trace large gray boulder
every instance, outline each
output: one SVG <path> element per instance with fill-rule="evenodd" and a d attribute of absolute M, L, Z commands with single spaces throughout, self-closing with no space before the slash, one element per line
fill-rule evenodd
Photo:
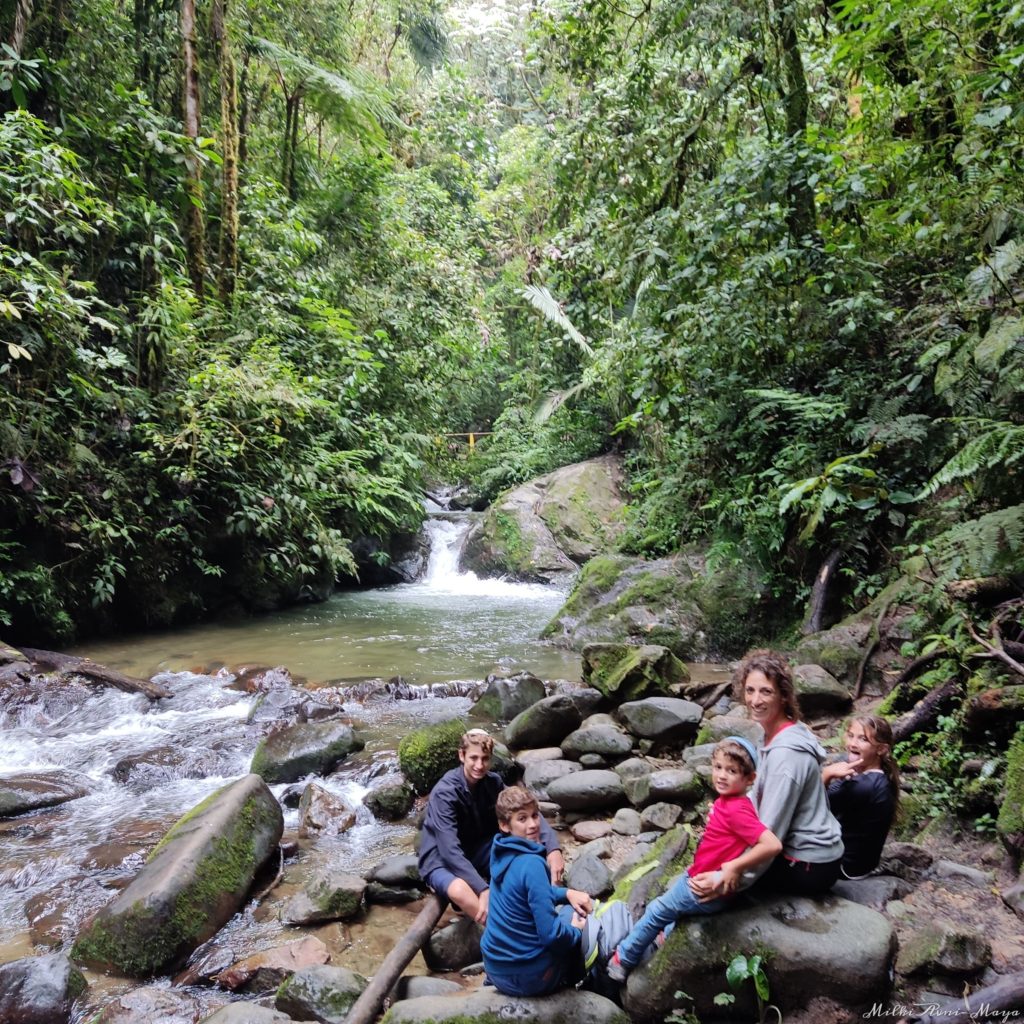
<path fill-rule="evenodd" d="M 557 694 L 541 700 L 515 717 L 505 730 L 505 739 L 509 746 L 514 748 L 533 747 L 544 747 L 550 745 L 559 745 L 564 738 L 581 724 L 582 716 L 569 695 Z"/>
<path fill-rule="evenodd" d="M 84 927 L 73 947 L 72 956 L 90 965 L 135 977 L 166 973 L 181 963 L 193 949 L 214 935 L 241 908 L 257 871 L 276 850 L 283 831 L 282 810 L 264 781 L 253 773 L 223 787 L 183 816 L 159 843 L 136 878 Z"/>
<path fill-rule="evenodd" d="M 889 990 L 896 938 L 890 922 L 874 910 L 833 897 L 815 901 L 798 897 L 774 897 L 754 907 L 744 907 L 697 919 L 682 918 L 657 954 L 628 977 L 624 1006 L 637 1021 L 662 1021 L 677 1003 L 675 993 L 682 990 L 693 999 L 688 1005 L 702 1021 L 716 1019 L 740 1020 L 754 1012 L 751 985 L 737 995 L 737 1005 L 724 1010 L 715 1004 L 715 996 L 726 988 L 725 969 L 739 950 L 757 950 L 762 956 L 770 987 L 770 1000 L 786 1015 L 819 995 L 854 1008 L 883 998 Z"/>
<path fill-rule="evenodd" d="M 279 1011 L 248 1002 L 235 1002 L 221 1008 L 211 1015 L 201 1020 L 200 1024 L 294 1024 L 293 1018 Z"/>
<path fill-rule="evenodd" d="M 822 666 L 813 664 L 797 665 L 793 670 L 794 683 L 802 714 L 809 716 L 815 716 L 821 714 L 841 715 L 850 710 L 853 700 L 852 692 Z"/>
<path fill-rule="evenodd" d="M 645 774 L 634 775 L 623 780 L 624 791 L 630 803 L 638 809 L 659 802 L 669 802 L 686 806 L 691 806 L 700 800 L 704 794 L 704 787 L 699 776 L 688 768 L 664 769 Z"/>
<path fill-rule="evenodd" d="M 463 1024 L 469 1021 L 491 1024 L 501 1021 L 529 1021 L 538 1024 L 629 1024 L 629 1017 L 610 1000 L 591 992 L 568 989 L 547 996 L 526 998 L 507 996 L 488 986 L 470 994 L 416 998 L 396 1003 L 383 1018 L 382 1024 Z"/>
<path fill-rule="evenodd" d="M 271 784 L 293 782 L 311 774 L 323 774 L 353 751 L 363 749 L 364 744 L 356 735 L 350 725 L 340 720 L 329 720 L 314 722 L 302 722 L 279 729 L 262 740 L 254 753 L 250 770 Z"/>
<path fill-rule="evenodd" d="M 585 754 L 596 754 L 612 761 L 627 757 L 632 750 L 633 738 L 618 726 L 609 724 L 584 724 L 562 740 L 561 749 L 568 759 L 578 760 Z"/>
<path fill-rule="evenodd" d="M 352 874 L 330 871 L 317 875 L 310 879 L 304 890 L 291 898 L 281 912 L 281 919 L 284 923 L 303 925 L 354 917 L 361 908 L 367 883 L 363 878 Z"/>
<path fill-rule="evenodd" d="M 548 798 L 563 810 L 568 811 L 614 808 L 625 802 L 625 794 L 622 781 L 615 772 L 608 770 L 583 770 L 552 781 L 548 787 Z"/>
<path fill-rule="evenodd" d="M 623 474 L 620 458 L 610 455 L 561 468 L 500 495 L 466 537 L 461 554 L 461 567 L 485 575 L 510 575 L 520 579 L 548 582 L 573 576 L 581 564 L 613 546 L 625 527 L 625 501 L 621 489 Z"/>
<path fill-rule="evenodd" d="M 54 806 L 83 797 L 90 792 L 89 779 L 69 771 L 46 771 L 12 774 L 0 777 L 0 818 L 13 816 L 37 809 Z"/>
<path fill-rule="evenodd" d="M 472 708 L 471 714 L 477 718 L 483 718 L 495 722 L 507 722 L 546 696 L 546 690 L 542 680 L 528 672 L 521 672 L 507 678 L 494 675 L 488 676 L 485 689 Z"/>
<path fill-rule="evenodd" d="M 541 799 L 548 800 L 548 788 L 552 782 L 567 775 L 580 771 L 581 767 L 576 761 L 562 760 L 540 761 L 528 764 L 524 773 L 523 784 L 535 793 Z"/>
<path fill-rule="evenodd" d="M 671 697 L 655 696 L 640 700 L 626 702 L 619 706 L 617 714 L 631 734 L 641 738 L 655 740 L 661 746 L 684 745 L 695 737 L 703 715 L 703 707 L 692 701 Z"/>
<path fill-rule="evenodd" d="M 428 941 L 422 948 L 422 955 L 430 970 L 438 972 L 457 970 L 481 960 L 480 942 L 482 938 L 483 928 L 473 920 L 465 917 L 459 917 L 455 921 L 432 933 Z"/>
<path fill-rule="evenodd" d="M 56 953 L 42 956 L 24 958 L 0 965 L 0 1020 L 5 1024 L 66 1024 L 71 1018 L 74 1001 L 85 992 L 87 985 L 85 978 L 64 954 Z"/>

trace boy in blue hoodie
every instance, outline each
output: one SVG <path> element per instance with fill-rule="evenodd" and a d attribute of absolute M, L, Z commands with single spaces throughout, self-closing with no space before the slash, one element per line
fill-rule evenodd
<path fill-rule="evenodd" d="M 536 795 L 521 786 L 505 788 L 498 796 L 495 809 L 501 833 L 492 845 L 490 871 L 491 883 L 489 912 L 481 945 L 485 969 L 490 982 L 503 993 L 515 996 L 543 995 L 575 982 L 582 976 L 581 928 L 593 905 L 587 893 L 554 885 L 550 880 L 545 847 L 540 843 L 541 817 Z M 559 913 L 556 904 L 569 904 Z"/>

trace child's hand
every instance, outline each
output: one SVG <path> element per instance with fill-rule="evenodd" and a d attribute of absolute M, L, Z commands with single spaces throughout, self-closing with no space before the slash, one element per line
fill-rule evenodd
<path fill-rule="evenodd" d="M 572 927 L 582 930 L 586 922 L 586 918 L 574 913 L 571 919 L 570 923 Z"/>
<path fill-rule="evenodd" d="M 700 902 L 705 902 L 716 897 L 716 891 L 719 881 L 718 872 L 703 872 L 688 878 L 688 882 L 691 890 Z"/>
<path fill-rule="evenodd" d="M 478 895 L 478 910 L 474 919 L 478 924 L 485 925 L 487 920 L 489 904 L 489 889 L 485 889 Z"/>
<path fill-rule="evenodd" d="M 576 913 L 574 917 L 578 915 L 585 920 L 587 916 L 593 909 L 593 903 L 591 897 L 585 892 L 568 888 L 566 897 L 567 901 L 573 908 Z"/>
<path fill-rule="evenodd" d="M 721 876 L 721 881 L 716 891 L 722 895 L 729 895 L 735 893 L 738 889 L 741 879 L 742 872 L 734 867 L 732 862 L 725 862 L 716 874 Z"/>
<path fill-rule="evenodd" d="M 862 762 L 862 758 L 856 758 L 851 760 L 843 762 L 838 762 L 825 766 L 822 770 L 822 779 L 824 784 L 827 785 L 832 781 L 851 777 L 856 774 Z"/>

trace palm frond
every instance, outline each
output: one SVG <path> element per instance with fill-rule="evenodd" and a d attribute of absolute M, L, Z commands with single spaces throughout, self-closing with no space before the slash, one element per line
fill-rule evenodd
<path fill-rule="evenodd" d="M 527 285 L 522 291 L 523 295 L 531 305 L 547 319 L 559 327 L 589 356 L 593 356 L 593 350 L 584 335 L 576 328 L 565 314 L 560 305 L 545 287 L 534 285 Z"/>
<path fill-rule="evenodd" d="M 422 71 L 428 72 L 445 63 L 448 59 L 450 42 L 446 27 L 439 13 L 419 14 L 403 11 L 400 20 L 401 29 L 412 57 L 418 68 Z"/>
<path fill-rule="evenodd" d="M 549 393 L 541 403 L 534 415 L 534 422 L 539 425 L 544 423 L 551 418 L 558 409 L 563 405 L 591 386 L 592 380 L 586 379 L 567 389 Z"/>

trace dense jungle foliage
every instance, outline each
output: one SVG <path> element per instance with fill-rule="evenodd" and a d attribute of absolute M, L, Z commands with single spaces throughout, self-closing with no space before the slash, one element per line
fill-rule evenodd
<path fill-rule="evenodd" d="M 614 446 L 630 460 L 634 512 L 626 549 L 653 556 L 699 541 L 718 559 L 755 559 L 768 574 L 776 599 L 798 620 L 819 565 L 839 551 L 846 608 L 863 607 L 907 556 L 924 554 L 943 531 L 962 529 L 986 549 L 991 572 L 1018 567 L 1024 531 L 1018 476 L 1023 447 L 1024 8 L 1018 0 L 928 0 L 720 3 L 716 0 L 543 0 L 497 3 L 312 0 L 302 5 L 231 0 L 1 0 L 0 5 L 0 324 L 0 623 L 12 640 L 61 643 L 100 629 L 161 625 L 239 606 L 258 609 L 323 594 L 356 571 L 352 543 L 372 537 L 386 559 L 388 537 L 416 527 L 425 479 L 469 473 L 482 496 Z M 469 462 L 453 464 L 447 433 L 491 431 Z"/>

